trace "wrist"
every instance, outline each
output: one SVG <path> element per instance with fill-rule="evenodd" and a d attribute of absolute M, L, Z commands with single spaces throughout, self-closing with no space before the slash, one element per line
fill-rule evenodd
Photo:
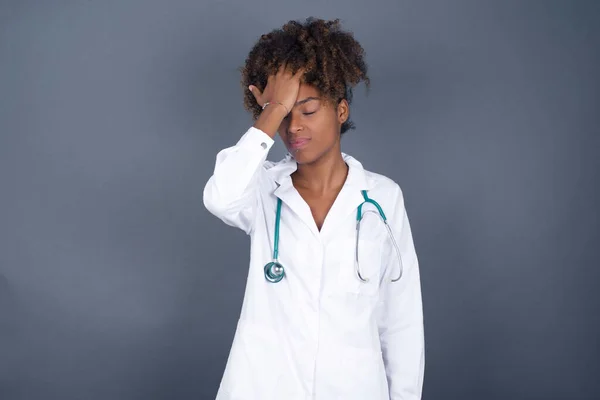
<path fill-rule="evenodd" d="M 289 111 L 288 107 L 281 102 L 275 101 L 268 101 L 267 103 L 266 101 L 262 107 L 263 110 L 269 106 L 271 108 L 273 108 L 277 106 L 284 109 L 286 113 L 286 115 L 289 114 L 290 111 Z"/>
<path fill-rule="evenodd" d="M 260 115 L 258 117 L 253 126 L 261 130 L 266 133 L 273 138 L 276 134 L 279 127 L 281 123 L 287 114 L 285 108 L 280 105 L 271 103 L 272 104 L 264 108 Z"/>

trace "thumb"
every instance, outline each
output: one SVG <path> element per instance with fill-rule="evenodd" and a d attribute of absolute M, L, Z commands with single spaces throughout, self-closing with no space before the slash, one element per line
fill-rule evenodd
<path fill-rule="evenodd" d="M 255 86 L 253 85 L 249 85 L 249 87 L 248 87 L 250 91 L 253 95 L 257 102 L 262 106 L 260 99 L 262 94 L 259 89 Z"/>

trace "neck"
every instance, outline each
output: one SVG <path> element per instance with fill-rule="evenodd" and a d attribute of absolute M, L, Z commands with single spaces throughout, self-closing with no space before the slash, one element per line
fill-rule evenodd
<path fill-rule="evenodd" d="M 333 191 L 337 191 L 344 183 L 346 179 L 348 171 L 348 166 L 345 162 L 340 151 L 333 151 L 310 164 L 298 164 L 298 168 L 292 175 L 292 180 L 295 186 L 306 189 L 317 194 L 324 194 Z"/>

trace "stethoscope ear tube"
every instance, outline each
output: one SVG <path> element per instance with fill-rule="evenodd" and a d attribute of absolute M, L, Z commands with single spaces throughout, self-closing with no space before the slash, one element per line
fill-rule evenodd
<path fill-rule="evenodd" d="M 388 221 L 384 219 L 383 215 L 379 212 L 374 210 L 367 210 L 362 214 L 357 217 L 356 228 L 355 255 L 354 265 L 355 267 L 355 273 L 358 279 L 363 282 L 368 282 L 370 279 L 363 277 L 360 271 L 359 260 L 359 243 L 360 227 L 360 223 L 364 214 L 371 212 L 377 214 L 384 224 L 389 237 L 395 250 L 399 263 L 400 271 L 398 277 L 389 281 L 393 282 L 397 282 L 402 277 L 403 269 L 403 264 L 401 254 L 398 246 Z M 381 207 L 377 207 L 379 211 Z M 375 202 L 372 199 L 371 202 Z"/>
<path fill-rule="evenodd" d="M 390 225 L 385 220 L 385 225 L 387 229 L 388 233 L 396 252 L 398 258 L 400 269 L 400 271 L 398 277 L 394 279 L 391 279 L 391 282 L 396 282 L 401 279 L 401 278 L 403 274 L 403 263 L 400 250 L 398 245 L 392 232 Z"/>

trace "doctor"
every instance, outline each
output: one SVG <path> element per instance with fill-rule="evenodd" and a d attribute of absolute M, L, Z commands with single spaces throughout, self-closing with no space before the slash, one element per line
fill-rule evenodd
<path fill-rule="evenodd" d="M 254 123 L 235 144 L 218 152 L 214 172 L 204 187 L 204 206 L 223 222 L 246 232 L 251 240 L 250 260 L 243 305 L 229 356 L 217 395 L 217 400 L 416 400 L 421 398 L 424 372 L 424 332 L 419 267 L 402 191 L 397 183 L 382 175 L 365 170 L 359 161 L 341 151 L 340 137 L 353 126 L 349 119 L 352 86 L 363 80 L 368 82 L 362 48 L 349 33 L 341 31 L 338 20 L 331 21 L 309 18 L 303 24 L 291 21 L 280 29 L 262 36 L 248 56 L 241 81 L 246 89 L 245 106 L 254 113 Z M 277 132 L 290 153 L 279 162 L 266 161 Z M 377 206 L 366 198 L 376 201 L 387 221 L 388 231 Z M 360 220 L 360 234 L 357 242 L 357 214 Z"/>

